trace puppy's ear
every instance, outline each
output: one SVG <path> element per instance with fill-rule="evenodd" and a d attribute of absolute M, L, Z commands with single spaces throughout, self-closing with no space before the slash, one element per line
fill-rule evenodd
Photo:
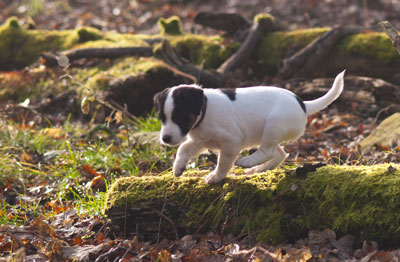
<path fill-rule="evenodd" d="M 173 96 L 175 104 L 181 107 L 188 109 L 191 113 L 196 115 L 200 115 L 204 100 L 204 93 L 202 89 L 201 88 L 189 87 L 184 87 L 174 90 Z"/>
<path fill-rule="evenodd" d="M 160 111 L 160 110 L 163 105 L 164 104 L 169 92 L 170 88 L 165 88 L 164 90 L 155 94 L 153 98 L 153 103 L 156 109 L 156 111 Z"/>

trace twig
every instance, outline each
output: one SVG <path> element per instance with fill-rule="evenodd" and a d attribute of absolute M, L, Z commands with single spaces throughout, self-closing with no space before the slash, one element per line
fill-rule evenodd
<path fill-rule="evenodd" d="M 160 216 L 160 218 L 158 228 L 157 240 L 157 244 L 159 243 L 159 239 L 161 228 L 162 216 Z M 167 191 L 165 194 L 163 206 L 161 212 L 161 214 L 163 214 L 165 207 L 167 196 Z"/>
<path fill-rule="evenodd" d="M 176 240 L 179 240 L 179 235 L 177 230 L 173 222 L 169 217 L 165 215 L 161 212 L 157 210 L 151 210 L 155 213 L 161 217 L 167 220 L 171 225 L 173 227 L 176 238 Z"/>
<path fill-rule="evenodd" d="M 130 131 L 128 127 L 128 122 L 127 118 L 128 112 L 127 105 L 125 102 L 124 106 L 123 115 L 123 119 L 125 127 L 125 129 L 127 133 L 126 138 L 127 138 L 128 148 L 130 150 L 131 150 L 130 135 Z"/>
<path fill-rule="evenodd" d="M 100 262 L 105 261 L 109 257 L 111 257 L 123 251 L 125 252 L 122 258 L 128 253 L 130 253 L 134 255 L 137 255 L 137 252 L 132 251 L 130 248 L 126 248 L 121 246 L 117 246 L 119 247 L 112 248 L 107 252 L 97 257 L 98 258 L 94 261 L 96 262 Z"/>
<path fill-rule="evenodd" d="M 235 54 L 234 54 L 220 66 L 216 71 L 223 75 L 233 71 L 241 66 L 246 59 L 250 56 L 255 49 L 256 45 L 259 43 L 263 33 L 266 29 L 267 25 L 262 22 L 255 21 L 255 22 L 251 28 L 249 33 L 244 43 L 240 47 Z"/>
<path fill-rule="evenodd" d="M 369 126 L 372 128 L 374 125 L 375 127 L 375 125 L 378 120 L 380 115 L 384 112 L 390 109 L 390 108 L 398 106 L 397 104 L 391 104 L 379 110 L 376 115 L 374 119 Z"/>
<path fill-rule="evenodd" d="M 378 23 L 378 26 L 388 35 L 391 40 L 393 45 L 395 46 L 399 53 L 400 53 L 400 35 L 399 35 L 397 30 L 387 21 L 383 21 Z"/>

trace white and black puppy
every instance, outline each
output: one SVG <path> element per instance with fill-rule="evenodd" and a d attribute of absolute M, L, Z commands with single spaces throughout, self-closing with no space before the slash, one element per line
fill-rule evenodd
<path fill-rule="evenodd" d="M 280 144 L 284 141 L 297 139 L 303 134 L 307 121 L 307 116 L 323 109 L 336 100 L 343 90 L 344 70 L 336 78 L 331 88 L 323 97 L 310 101 L 303 101 L 293 93 L 281 88 L 266 86 L 230 89 L 203 89 L 196 85 L 181 85 L 165 89 L 155 95 L 154 102 L 162 123 L 160 138 L 163 144 L 176 145 L 184 140 L 178 149 L 176 158 L 173 165 L 173 172 L 175 176 L 179 176 L 184 172 L 186 164 L 191 158 L 207 149 L 219 151 L 218 163 L 215 169 L 205 179 L 207 183 L 216 183 L 224 179 L 234 164 L 250 169 L 245 173 L 253 173 L 276 168 L 286 159 L 287 155 Z M 244 149 L 259 146 L 258 150 L 254 153 L 236 160 L 239 153 Z"/>

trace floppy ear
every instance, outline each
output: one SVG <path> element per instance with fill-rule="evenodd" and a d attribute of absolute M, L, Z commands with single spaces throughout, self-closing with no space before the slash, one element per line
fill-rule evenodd
<path fill-rule="evenodd" d="M 182 87 L 184 88 L 179 88 L 174 91 L 173 95 L 175 103 L 178 104 L 184 108 L 187 108 L 190 112 L 191 113 L 199 116 L 203 105 L 204 97 L 204 93 L 202 89 L 193 87 Z"/>
<path fill-rule="evenodd" d="M 165 101 L 167 96 L 170 89 L 171 88 L 165 88 L 164 90 L 155 94 L 153 98 L 153 103 L 156 109 L 156 111 L 160 111 L 161 107 Z"/>

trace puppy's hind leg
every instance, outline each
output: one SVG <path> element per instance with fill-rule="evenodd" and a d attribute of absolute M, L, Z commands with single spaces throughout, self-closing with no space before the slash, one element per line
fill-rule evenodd
<path fill-rule="evenodd" d="M 265 163 L 251 168 L 246 170 L 245 173 L 248 174 L 252 174 L 266 171 L 267 170 L 271 170 L 279 166 L 280 164 L 284 162 L 284 161 L 288 156 L 288 154 L 284 151 L 283 147 L 278 145 L 275 152 L 274 158 L 269 161 Z"/>
<path fill-rule="evenodd" d="M 283 132 L 276 128 L 280 126 L 279 121 L 269 121 L 264 128 L 262 136 L 261 144 L 259 148 L 256 152 L 251 155 L 240 158 L 234 163 L 238 166 L 248 168 L 260 165 L 265 162 L 269 161 L 275 157 L 277 148 L 280 144 Z"/>

